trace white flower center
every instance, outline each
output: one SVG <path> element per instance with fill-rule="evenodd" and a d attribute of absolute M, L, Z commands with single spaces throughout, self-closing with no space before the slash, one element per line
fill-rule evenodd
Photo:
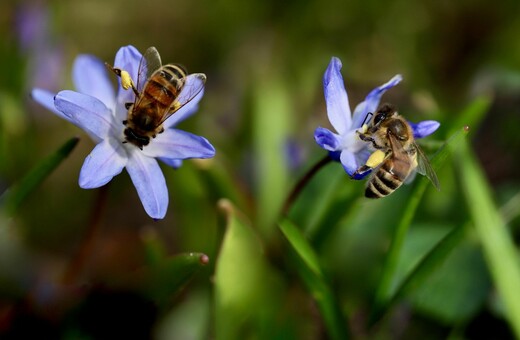
<path fill-rule="evenodd" d="M 354 153 L 356 153 L 363 149 L 367 145 L 365 142 L 360 139 L 358 134 L 356 131 L 358 130 L 349 130 L 343 137 L 342 141 L 341 146 L 342 149 L 346 149 Z"/>

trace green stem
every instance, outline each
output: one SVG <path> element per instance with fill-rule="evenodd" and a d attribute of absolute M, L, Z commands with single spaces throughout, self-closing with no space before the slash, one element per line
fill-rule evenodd
<path fill-rule="evenodd" d="M 303 189 L 319 170 L 332 161 L 333 160 L 327 155 L 317 162 L 296 184 L 284 203 L 283 207 L 281 212 L 282 216 L 287 216 L 292 206 Z"/>
<path fill-rule="evenodd" d="M 96 237 L 101 227 L 101 220 L 106 204 L 110 182 L 97 190 L 97 196 L 91 211 L 89 223 L 84 237 L 80 246 L 65 271 L 63 277 L 63 281 L 66 283 L 72 283 L 78 278 L 83 270 L 89 256 L 92 252 L 95 242 Z"/>

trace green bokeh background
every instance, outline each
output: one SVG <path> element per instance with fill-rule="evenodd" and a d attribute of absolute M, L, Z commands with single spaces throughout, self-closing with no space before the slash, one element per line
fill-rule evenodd
<path fill-rule="evenodd" d="M 429 156 L 462 125 L 470 124 L 469 141 L 492 189 L 492 201 L 499 207 L 513 239 L 518 240 L 518 214 L 520 127 L 520 2 L 514 0 L 492 1 L 315 1 L 217 0 L 163 1 L 3 1 L 0 5 L 0 188 L 4 191 L 74 135 L 81 140 L 69 157 L 31 193 L 14 216 L 1 222 L 15 249 L 1 249 L 6 282 L 0 300 L 0 331 L 9 325 L 21 302 L 27 315 L 36 315 L 69 337 L 96 337 L 78 322 L 92 295 L 60 297 L 62 287 L 56 283 L 86 240 L 96 211 L 101 211 L 99 226 L 75 284 L 116 292 L 130 292 L 143 298 L 125 276 L 144 264 L 152 241 L 158 243 L 163 256 L 189 252 L 207 253 L 211 262 L 195 274 L 187 287 L 172 294 L 166 307 L 156 308 L 144 324 L 156 338 L 202 339 L 210 337 L 315 339 L 338 336 L 323 319 L 291 249 L 275 225 L 280 206 L 297 179 L 325 154 L 314 142 L 313 133 L 317 126 L 329 127 L 323 95 L 322 77 L 332 55 L 342 59 L 342 70 L 352 109 L 369 91 L 400 72 L 405 80 L 382 99 L 394 103 L 410 121 L 433 119 L 441 121 L 441 129 L 422 143 Z M 368 326 L 370 307 L 396 226 L 413 194 L 414 185 L 406 186 L 385 200 L 370 203 L 361 199 L 363 183 L 349 180 L 338 163 L 325 167 L 302 193 L 291 214 L 319 258 L 334 297 L 345 316 L 353 338 L 473 338 L 486 329 L 493 338 L 513 337 L 506 315 L 476 233 L 471 226 L 461 242 L 424 282 L 398 301 L 377 326 Z M 163 165 L 171 202 L 165 220 L 153 221 L 147 216 L 125 171 L 110 183 L 103 209 L 97 210 L 102 190 L 80 190 L 76 181 L 84 158 L 94 146 L 85 133 L 34 103 L 28 94 L 34 85 L 53 91 L 72 89 L 71 72 L 73 60 L 78 54 L 89 53 L 111 63 L 118 48 L 130 44 L 142 51 L 155 45 L 165 62 L 180 62 L 191 72 L 204 72 L 208 78 L 206 91 L 197 114 L 181 124 L 180 128 L 207 137 L 218 150 L 214 160 L 185 162 L 177 171 Z M 472 223 L 456 157 L 451 157 L 437 170 L 442 189 L 439 193 L 429 186 L 419 206 L 402 249 L 396 277 L 403 277 L 416 262 L 455 227 Z M 256 249 L 249 235 L 242 242 L 252 242 L 253 270 L 253 298 L 246 296 L 239 306 L 246 304 L 254 316 L 238 321 L 235 329 L 226 333 L 226 321 L 219 317 L 219 288 L 233 291 L 233 280 L 226 281 L 215 269 L 229 223 L 217 206 L 220 198 L 228 198 L 240 213 L 240 223 L 258 238 L 262 249 Z M 39 23 L 35 18 L 20 22 L 19 15 L 23 9 L 42 14 L 44 21 L 35 38 L 26 46 L 20 39 L 16 27 Z M 42 287 L 61 287 L 47 298 L 42 297 Z M 480 100 L 484 104 L 465 117 L 464 111 Z M 240 258 L 236 264 L 248 267 L 248 259 Z M 57 310 L 54 314 L 43 312 L 47 305 Z"/>

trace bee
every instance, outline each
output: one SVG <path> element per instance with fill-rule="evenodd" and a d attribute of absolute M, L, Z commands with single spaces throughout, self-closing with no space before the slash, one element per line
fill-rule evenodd
<path fill-rule="evenodd" d="M 135 96 L 134 102 L 124 103 L 128 111 L 127 119 L 122 122 L 126 127 L 124 131 L 124 143 L 130 143 L 142 149 L 149 144 L 151 139 L 164 131 L 163 123 L 177 111 L 196 97 L 203 90 L 206 79 L 205 74 L 199 73 L 189 75 L 184 67 L 178 64 L 172 64 L 162 65 L 160 55 L 155 47 L 150 47 L 145 52 L 140 61 L 137 74 L 137 84 L 127 71 L 112 66 L 106 63 L 107 67 L 120 78 L 122 87 L 126 90 L 131 88 Z"/>
<path fill-rule="evenodd" d="M 440 189 L 439 181 L 427 158 L 415 141 L 412 128 L 409 124 L 396 110 L 391 104 L 383 104 L 377 111 L 375 115 L 371 113 L 367 114 L 368 124 L 363 124 L 362 130 L 358 134 L 361 140 L 371 143 L 375 150 L 370 156 L 365 164 L 355 171 L 353 177 L 374 170 L 367 182 L 365 193 L 366 198 L 382 198 L 392 193 L 402 185 L 416 171 L 430 179 L 436 189 Z"/>

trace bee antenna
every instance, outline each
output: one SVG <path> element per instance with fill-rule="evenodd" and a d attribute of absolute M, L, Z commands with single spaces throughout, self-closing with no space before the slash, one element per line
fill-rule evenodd
<path fill-rule="evenodd" d="M 361 125 L 361 126 L 366 125 L 364 124 L 370 122 L 371 119 L 374 114 L 372 112 L 368 112 L 366 115 L 364 120 L 362 124 Z"/>

